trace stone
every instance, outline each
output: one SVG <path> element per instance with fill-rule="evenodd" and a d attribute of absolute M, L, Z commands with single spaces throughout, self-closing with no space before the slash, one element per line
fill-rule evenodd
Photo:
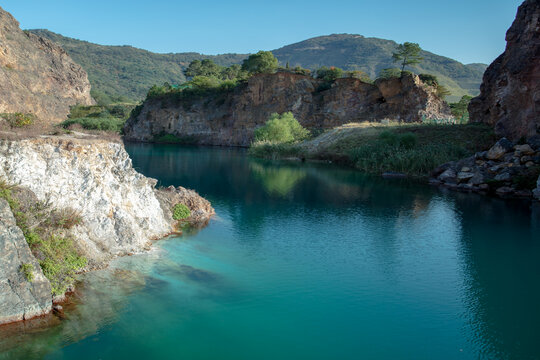
<path fill-rule="evenodd" d="M 516 145 L 515 147 L 515 151 L 520 153 L 522 155 L 531 155 L 535 153 L 535 152 L 528 143 L 523 145 Z"/>
<path fill-rule="evenodd" d="M 489 185 L 485 183 L 481 184 L 478 187 L 479 189 L 484 191 L 489 190 Z"/>
<path fill-rule="evenodd" d="M 502 138 L 491 148 L 489 150 L 486 156 L 488 159 L 493 160 L 497 160 L 504 156 L 508 151 L 512 150 L 513 146 L 513 145 L 508 139 L 504 138 Z"/>
<path fill-rule="evenodd" d="M 480 172 L 478 172 L 474 174 L 474 176 L 470 179 L 469 183 L 473 185 L 479 185 L 485 182 L 485 178 L 483 174 Z"/>
<path fill-rule="evenodd" d="M 536 165 L 533 161 L 529 161 L 524 165 L 528 168 L 532 167 Z"/>
<path fill-rule="evenodd" d="M 475 159 L 479 160 L 483 160 L 486 159 L 487 151 L 481 151 L 483 152 L 479 152 L 475 153 Z"/>
<path fill-rule="evenodd" d="M 501 196 L 507 196 L 514 193 L 514 189 L 510 187 L 505 186 L 498 188 L 496 191 L 497 194 Z"/>
<path fill-rule="evenodd" d="M 494 179 L 498 181 L 510 181 L 511 179 L 511 174 L 508 172 L 504 172 L 497 175 L 496 175 Z"/>
<path fill-rule="evenodd" d="M 538 106 L 540 97 L 540 67 L 538 63 L 538 55 L 540 51 L 540 0 L 525 0 L 519 8 L 515 20 L 506 34 L 507 45 L 505 51 L 485 71 L 480 90 L 480 95 L 472 99 L 469 106 L 470 118 L 472 122 L 481 122 L 493 126 L 497 135 L 506 137 L 513 141 L 517 141 L 522 138 L 529 139 L 535 136 L 540 128 L 540 107 Z"/>
<path fill-rule="evenodd" d="M 446 183 L 457 183 L 457 181 L 456 177 L 457 177 L 456 173 L 453 169 L 449 168 L 440 175 L 439 175 L 438 179 Z"/>
<path fill-rule="evenodd" d="M 519 197 L 523 197 L 527 198 L 532 197 L 532 191 L 530 190 L 518 190 L 516 191 L 515 192 L 515 196 Z"/>
<path fill-rule="evenodd" d="M 0 70 L 0 113 L 33 113 L 41 123 L 53 123 L 65 120 L 70 112 L 70 106 L 78 104 L 85 105 L 91 105 L 95 103 L 90 94 L 91 86 L 86 73 L 81 66 L 75 63 L 61 47 L 46 39 L 33 34 L 23 32 L 19 27 L 19 23 L 7 12 L 0 7 L 0 21 L 2 25 L 0 33 L 0 68 L 5 70 Z"/>
<path fill-rule="evenodd" d="M 474 177 L 474 174 L 475 173 L 462 171 L 457 174 L 457 179 L 459 183 L 466 181 Z"/>
<path fill-rule="evenodd" d="M 17 227 L 15 219 L 6 200 L 0 198 L 0 324 L 8 323 L 28 319 L 49 313 L 52 308 L 51 286 L 48 280 L 44 275 L 38 262 L 34 257 L 21 230 Z M 31 265 L 32 281 L 28 280 L 21 270 L 22 265 Z"/>
<path fill-rule="evenodd" d="M 532 161 L 532 157 L 530 156 L 522 156 L 520 159 L 520 163 L 526 163 L 530 161 Z"/>
<path fill-rule="evenodd" d="M 471 168 L 469 167 L 462 167 L 461 172 L 470 172 L 471 170 Z"/>
<path fill-rule="evenodd" d="M 540 134 L 535 134 L 537 135 L 534 135 L 527 140 L 527 142 L 531 147 L 533 149 L 537 151 L 540 151 Z"/>

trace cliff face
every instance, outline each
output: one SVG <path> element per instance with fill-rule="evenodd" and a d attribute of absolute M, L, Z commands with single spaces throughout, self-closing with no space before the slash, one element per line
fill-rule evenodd
<path fill-rule="evenodd" d="M 482 122 L 492 125 L 499 136 L 504 136 L 514 141 L 518 140 L 522 137 L 529 138 L 540 132 L 540 2 L 536 0 L 526 0 L 519 8 L 515 20 L 506 35 L 507 46 L 505 52 L 496 59 L 486 70 L 481 87 L 481 94 L 472 100 L 469 106 L 470 117 L 473 122 Z"/>
<path fill-rule="evenodd" d="M 151 141 L 157 136 L 164 134 L 172 134 L 199 144 L 212 145 L 247 146 L 251 143 L 255 128 L 264 125 L 271 113 L 281 113 L 291 111 L 302 125 L 310 129 L 326 129 L 352 122 L 369 121 L 379 121 L 386 118 L 408 122 L 420 121 L 424 116 L 428 118 L 447 118 L 451 116 L 448 106 L 435 95 L 435 89 L 422 84 L 417 76 L 409 75 L 402 78 L 379 81 L 374 84 L 365 83 L 357 79 L 345 78 L 336 80 L 329 89 L 324 89 L 323 81 L 302 75 L 282 72 L 274 74 L 262 74 L 251 77 L 246 84 L 241 85 L 231 92 L 217 95 L 180 101 L 175 101 L 170 97 L 155 98 L 145 101 L 141 112 L 136 117 L 129 119 L 124 130 L 126 140 L 137 141 Z"/>
<path fill-rule="evenodd" d="M 0 8 L 0 113 L 33 113 L 41 122 L 50 123 L 64 120 L 69 112 L 69 106 L 77 104 L 89 105 L 95 103 L 90 95 L 90 84 L 85 71 L 69 57 L 65 51 L 57 45 L 48 40 L 30 33 L 26 33 L 21 30 L 18 23 L 11 15 Z"/>
<path fill-rule="evenodd" d="M 38 263 L 32 254 L 21 230 L 17 227 L 9 205 L 6 200 L 0 198 L 0 316 L 0 324 L 27 319 L 44 314 L 50 311 L 52 299 L 50 282 L 44 276 Z M 21 269 L 23 264 L 32 266 L 33 278 L 32 282 L 27 280 Z"/>
<path fill-rule="evenodd" d="M 79 213 L 82 222 L 66 231 L 68 236 L 74 239 L 75 246 L 88 260 L 88 270 L 101 267 L 114 257 L 142 251 L 148 247 L 151 239 L 158 239 L 176 230 L 172 216 L 172 206 L 180 202 L 189 207 L 193 216 L 187 220 L 196 224 L 205 224 L 214 212 L 209 203 L 194 192 L 181 188 L 155 189 L 156 180 L 147 178 L 134 170 L 131 161 L 122 144 L 93 138 L 43 137 L 39 138 L 13 141 L 7 140 L 0 141 L 0 179 L 32 192 L 39 201 L 52 204 L 57 208 L 70 208 Z M 49 312 L 52 306 L 51 287 L 33 256 L 20 229 L 16 225 L 7 203 L 0 198 L 0 323 L 14 321 Z M 33 264 L 35 279 L 31 284 L 22 275 L 21 266 L 28 263 Z"/>

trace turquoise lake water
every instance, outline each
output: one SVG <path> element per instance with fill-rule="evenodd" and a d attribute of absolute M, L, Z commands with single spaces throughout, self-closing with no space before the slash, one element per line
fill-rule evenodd
<path fill-rule="evenodd" d="M 51 318 L 0 328 L 0 359 L 23 358 L 70 359 L 540 359 L 540 205 L 445 191 L 410 181 L 382 179 L 332 165 L 251 160 L 243 150 L 127 144 L 137 170 L 160 181 L 162 185 L 180 185 L 195 189 L 212 202 L 217 214 L 206 229 L 156 242 L 151 252 L 116 260 L 108 269 L 83 275 L 75 305 L 67 308 L 65 319 Z"/>

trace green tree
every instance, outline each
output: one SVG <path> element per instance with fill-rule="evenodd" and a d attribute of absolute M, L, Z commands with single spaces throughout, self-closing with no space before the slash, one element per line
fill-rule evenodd
<path fill-rule="evenodd" d="M 333 67 L 333 66 L 329 68 L 325 66 L 324 66 L 316 70 L 316 77 L 323 80 L 327 82 L 332 82 L 339 78 L 343 77 L 344 73 L 342 69 L 337 67 Z"/>
<path fill-rule="evenodd" d="M 213 77 L 220 78 L 223 68 L 215 63 L 209 59 L 205 59 L 201 61 L 197 60 L 192 61 L 188 67 L 183 73 L 188 77 L 193 77 L 200 76 Z"/>
<path fill-rule="evenodd" d="M 406 66 L 413 66 L 421 62 L 423 59 L 420 54 L 421 50 L 420 46 L 416 43 L 406 42 L 397 46 L 396 52 L 394 52 L 392 56 L 394 62 L 399 62 L 401 65 L 401 71 L 403 71 Z"/>
<path fill-rule="evenodd" d="M 278 61 L 270 51 L 259 51 L 258 53 L 251 55 L 246 59 L 244 61 L 242 65 L 242 70 L 246 71 L 250 73 L 272 73 L 276 71 L 278 67 Z"/>
<path fill-rule="evenodd" d="M 452 113 L 461 123 L 466 123 L 469 119 L 468 106 L 472 98 L 472 97 L 468 95 L 464 95 L 460 100 L 459 102 L 455 103 L 451 103 L 450 106 Z"/>
<path fill-rule="evenodd" d="M 283 143 L 288 142 L 299 141 L 307 138 L 310 133 L 307 129 L 303 128 L 290 111 L 282 114 L 272 113 L 265 125 L 255 130 L 255 141 L 266 141 Z"/>

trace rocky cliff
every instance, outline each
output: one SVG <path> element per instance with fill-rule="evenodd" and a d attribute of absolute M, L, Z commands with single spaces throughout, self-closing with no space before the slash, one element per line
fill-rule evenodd
<path fill-rule="evenodd" d="M 0 198 L 0 323 L 18 321 L 45 314 L 50 311 L 52 302 L 51 285 L 41 270 L 39 264 L 33 256 L 22 232 L 17 226 L 9 205 L 6 200 Z M 33 278 L 31 282 L 26 279 L 22 269 L 23 265 L 32 266 Z"/>
<path fill-rule="evenodd" d="M 495 127 L 496 133 L 500 136 L 504 136 L 514 141 L 524 138 L 528 138 L 540 133 L 540 11 L 540 2 L 536 0 L 526 0 L 519 8 L 515 20 L 506 35 L 507 46 L 505 52 L 496 59 L 486 70 L 481 87 L 481 94 L 472 100 L 469 107 L 471 121 L 487 123 Z"/>
<path fill-rule="evenodd" d="M 0 179 L 34 194 L 41 204 L 52 204 L 57 208 L 70 208 L 80 215 L 81 221 L 67 231 L 79 252 L 88 259 L 88 269 L 101 267 L 114 257 L 141 251 L 149 246 L 151 239 L 157 239 L 175 231 L 175 222 L 172 218 L 172 206 L 181 202 L 190 208 L 192 215 L 188 221 L 198 224 L 206 222 L 214 212 L 209 203 L 194 192 L 181 188 L 155 189 L 156 180 L 145 177 L 134 170 L 131 161 L 122 144 L 86 136 L 82 138 L 42 136 L 38 138 L 13 141 L 0 139 Z M 0 323 L 18 320 L 51 310 L 51 287 L 42 281 L 42 274 L 38 264 L 32 255 L 21 232 L 16 226 L 4 202 L 0 202 L 0 286 L 2 290 L 0 297 Z M 31 263 L 38 272 L 34 281 L 30 284 L 23 277 L 20 270 L 24 263 Z M 42 291 L 48 294 L 45 308 Z"/>
<path fill-rule="evenodd" d="M 354 78 L 340 78 L 329 86 L 322 81 L 308 76 L 284 72 L 274 74 L 262 74 L 253 76 L 245 83 L 228 92 L 223 92 L 206 96 L 196 96 L 179 100 L 172 96 L 162 96 L 146 100 L 139 114 L 129 119 L 124 130 L 126 140 L 137 141 L 152 141 L 158 136 L 165 134 L 172 134 L 183 140 L 206 145 L 249 146 L 253 138 L 254 129 L 265 123 L 271 113 L 292 111 L 301 124 L 309 129 L 326 129 L 352 122 L 369 121 L 380 121 L 387 118 L 407 122 L 421 121 L 423 117 L 430 118 L 447 118 L 451 116 L 448 105 L 437 97 L 434 88 L 423 84 L 416 75 L 408 75 L 400 78 L 378 81 L 373 85 Z"/>
<path fill-rule="evenodd" d="M 0 7 L 0 113 L 32 113 L 41 121 L 47 123 L 58 122 L 65 119 L 71 105 L 80 104 L 89 105 L 95 103 L 90 95 L 90 84 L 85 71 L 69 57 L 62 48 L 48 40 L 27 32 L 23 32 L 19 27 L 19 23 L 7 12 Z"/>

